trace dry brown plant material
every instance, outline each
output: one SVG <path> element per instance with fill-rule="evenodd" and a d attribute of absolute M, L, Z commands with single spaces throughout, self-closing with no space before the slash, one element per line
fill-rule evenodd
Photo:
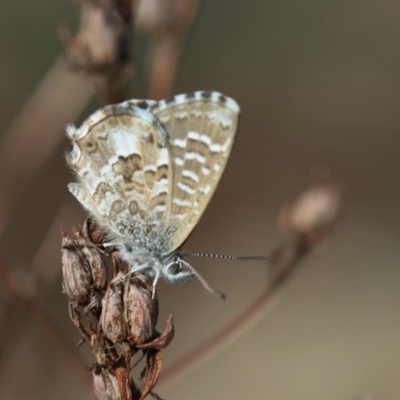
<path fill-rule="evenodd" d="M 91 241 L 91 237 L 100 237 L 99 228 L 88 219 L 82 229 L 74 229 L 74 238 L 69 238 L 63 233 L 62 247 L 63 285 L 69 300 L 70 319 L 78 329 L 84 341 L 89 341 L 91 349 L 96 361 L 92 367 L 94 390 L 98 399 L 114 399 L 129 400 L 142 399 L 151 393 L 159 378 L 162 367 L 162 359 L 161 350 L 169 345 L 174 335 L 173 319 L 171 315 L 163 333 L 158 333 L 156 327 L 158 316 L 158 299 L 153 294 L 152 279 L 145 273 L 127 274 L 127 268 L 115 253 L 106 253 L 98 246 Z M 144 383 L 141 391 L 136 384 L 131 371 L 137 367 L 136 355 L 141 353 L 145 357 L 146 365 L 142 373 Z M 106 257 L 112 258 L 113 278 L 106 281 Z"/>
<path fill-rule="evenodd" d="M 79 4 L 80 10 L 80 28 L 75 38 L 66 26 L 59 27 L 59 35 L 66 47 L 65 56 L 66 64 L 72 71 L 82 74 L 89 79 L 101 95 L 109 102 L 115 103 L 123 100 L 125 87 L 132 75 L 134 70 L 131 59 L 132 37 L 132 23 L 133 1 L 123 0 L 80 0 Z"/>
<path fill-rule="evenodd" d="M 145 0 L 138 3 L 135 22 L 137 27 L 151 37 L 151 67 L 149 87 L 149 97 L 156 100 L 168 97 L 172 95 L 174 82 L 177 71 L 180 56 L 184 47 L 186 37 L 195 17 L 200 1 L 198 0 Z"/>

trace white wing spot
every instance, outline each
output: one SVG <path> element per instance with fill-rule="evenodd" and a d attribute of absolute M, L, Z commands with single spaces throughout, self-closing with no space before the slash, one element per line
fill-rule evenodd
<path fill-rule="evenodd" d="M 182 158 L 176 157 L 175 157 L 174 161 L 176 165 L 181 166 L 184 164 L 184 160 Z"/>
<path fill-rule="evenodd" d="M 202 172 L 204 175 L 208 175 L 211 171 L 209 168 L 205 167 L 202 168 Z"/>
<path fill-rule="evenodd" d="M 192 171 L 188 170 L 183 170 L 181 175 L 192 180 L 196 182 L 200 181 L 199 180 L 199 176 Z"/>
<path fill-rule="evenodd" d="M 185 159 L 192 160 L 196 160 L 201 163 L 205 163 L 206 159 L 205 157 L 198 153 L 194 152 L 187 152 L 185 155 Z"/>
<path fill-rule="evenodd" d="M 181 190 L 186 192 L 190 194 L 195 194 L 196 191 L 189 186 L 184 184 L 181 181 L 180 183 L 179 181 L 178 186 Z"/>
<path fill-rule="evenodd" d="M 159 180 L 158 180 L 155 185 L 155 195 L 159 195 L 159 194 L 164 192 L 168 193 L 168 190 L 169 182 L 168 178 L 164 178 Z"/>
<path fill-rule="evenodd" d="M 187 136 L 190 139 L 199 141 L 197 140 L 199 140 L 201 135 L 200 134 L 196 132 L 190 131 Z"/>
<path fill-rule="evenodd" d="M 210 151 L 213 152 L 217 153 L 222 152 L 223 148 L 221 145 L 217 144 L 212 144 L 210 147 Z"/>
<path fill-rule="evenodd" d="M 157 169 L 155 165 L 153 164 L 148 164 L 150 165 L 146 165 L 144 168 L 144 172 L 150 172 L 148 171 L 156 173 L 157 171 Z"/>
<path fill-rule="evenodd" d="M 168 165 L 169 163 L 168 151 L 166 148 L 162 148 L 161 150 L 160 148 L 159 155 L 157 165 L 158 166 L 164 165 Z"/>
<path fill-rule="evenodd" d="M 199 139 L 202 143 L 204 143 L 209 146 L 210 146 L 212 142 L 210 137 L 206 135 L 201 135 Z"/>
<path fill-rule="evenodd" d="M 187 102 L 187 95 L 185 94 L 181 94 L 174 96 L 174 100 L 175 104 L 186 104 Z"/>
<path fill-rule="evenodd" d="M 137 154 L 141 155 L 141 151 L 138 139 L 136 135 L 132 135 L 132 133 L 126 129 L 119 127 L 117 131 L 117 129 L 112 130 L 111 135 L 113 136 L 113 140 L 115 149 L 115 153 L 119 156 L 127 157 L 133 154 Z"/>
<path fill-rule="evenodd" d="M 173 203 L 179 206 L 185 207 L 188 206 L 186 207 L 191 207 L 192 205 L 193 204 L 189 201 L 185 200 L 181 200 L 177 198 L 174 198 Z"/>
<path fill-rule="evenodd" d="M 221 145 L 216 143 L 214 143 L 209 146 L 211 152 L 219 153 L 220 152 L 225 152 L 228 148 L 230 144 L 230 140 L 228 140 L 224 143 L 226 144 Z"/>
<path fill-rule="evenodd" d="M 156 213 L 159 212 L 164 212 L 166 209 L 166 205 L 164 204 L 160 204 L 155 207 L 153 207 L 155 208 L 151 211 Z"/>
<path fill-rule="evenodd" d="M 183 148 L 186 148 L 186 141 L 184 138 L 183 140 L 179 139 L 175 139 L 173 142 L 175 146 L 185 149 Z"/>

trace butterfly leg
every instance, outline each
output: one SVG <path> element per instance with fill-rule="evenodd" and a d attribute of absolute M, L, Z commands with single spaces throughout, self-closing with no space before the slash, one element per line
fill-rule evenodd
<path fill-rule="evenodd" d="M 116 246 L 118 243 L 108 242 L 104 243 L 102 243 L 102 246 L 105 248 Z"/>
<path fill-rule="evenodd" d="M 130 277 L 132 275 L 137 272 L 144 270 L 148 268 L 150 263 L 148 262 L 141 265 L 134 265 L 130 266 L 130 270 L 129 271 L 126 275 L 126 278 Z"/>
<path fill-rule="evenodd" d="M 206 290 L 213 294 L 222 299 L 226 299 L 226 295 L 222 292 L 210 286 L 206 280 L 194 269 L 192 265 L 183 259 L 179 257 L 176 261 L 180 264 L 183 265 L 191 271 L 197 278 L 201 283 Z"/>
<path fill-rule="evenodd" d="M 157 268 L 156 273 L 152 286 L 152 299 L 156 298 L 155 297 L 155 293 L 156 285 L 159 279 L 160 275 L 160 269 L 158 269 Z"/>

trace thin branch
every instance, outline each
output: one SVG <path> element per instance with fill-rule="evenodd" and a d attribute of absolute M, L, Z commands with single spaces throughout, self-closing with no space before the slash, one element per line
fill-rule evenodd
<path fill-rule="evenodd" d="M 157 100 L 171 96 L 177 72 L 180 56 L 184 48 L 185 40 L 194 20 L 199 6 L 200 0 L 147 0 L 141 2 L 138 7 L 136 25 L 151 36 L 151 44 L 150 50 L 151 54 L 149 89 L 149 98 Z"/>
<path fill-rule="evenodd" d="M 167 34 L 154 39 L 152 50 L 153 55 L 151 69 L 151 76 L 149 86 L 149 98 L 154 99 L 159 99 L 166 98 L 172 95 L 180 56 L 183 46 L 181 39 L 175 35 Z"/>

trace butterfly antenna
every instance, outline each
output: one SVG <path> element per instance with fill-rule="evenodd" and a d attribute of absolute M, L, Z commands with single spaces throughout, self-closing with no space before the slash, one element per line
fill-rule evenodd
<path fill-rule="evenodd" d="M 270 261 L 270 258 L 265 256 L 237 256 L 223 255 L 204 253 L 182 253 L 182 256 L 191 257 L 202 257 L 213 258 L 229 260 L 238 261 Z"/>
<path fill-rule="evenodd" d="M 199 280 L 206 290 L 213 294 L 222 299 L 226 299 L 226 295 L 222 292 L 210 286 L 206 280 L 195 270 L 191 264 L 184 260 L 180 258 L 179 262 L 185 265 L 193 274 Z"/>

